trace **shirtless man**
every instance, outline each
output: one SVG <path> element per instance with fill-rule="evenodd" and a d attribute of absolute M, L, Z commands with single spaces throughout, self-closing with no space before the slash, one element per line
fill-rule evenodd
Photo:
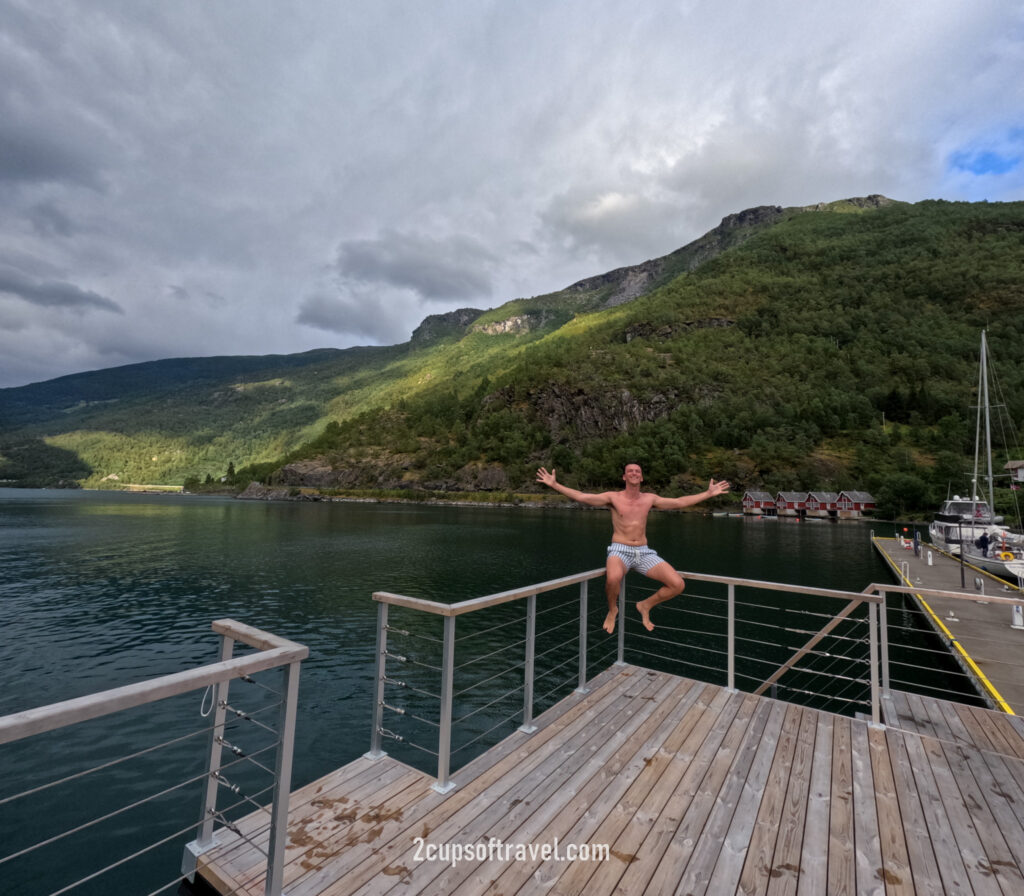
<path fill-rule="evenodd" d="M 661 583 L 662 587 L 652 595 L 636 604 L 645 628 L 650 632 L 655 628 L 650 619 L 650 612 L 653 607 L 681 593 L 685 582 L 672 565 L 660 558 L 646 543 L 646 520 L 651 509 L 670 510 L 682 509 L 727 492 L 731 485 L 726 481 L 710 480 L 708 489 L 701 493 L 675 498 L 665 498 L 639 489 L 644 476 L 639 464 L 631 463 L 625 466 L 623 478 L 625 486 L 622 490 L 597 494 L 580 492 L 557 482 L 554 470 L 538 469 L 536 479 L 571 499 L 590 506 L 611 508 L 613 528 L 612 542 L 607 551 L 606 576 L 606 594 L 609 608 L 603 627 L 606 632 L 613 633 L 618 612 L 618 595 L 623 578 L 630 569 L 637 569 L 647 576 Z"/>

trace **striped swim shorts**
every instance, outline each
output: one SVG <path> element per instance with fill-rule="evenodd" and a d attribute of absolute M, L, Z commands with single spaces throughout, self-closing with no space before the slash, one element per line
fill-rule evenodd
<path fill-rule="evenodd" d="M 653 549 L 646 545 L 635 546 L 612 542 L 607 549 L 607 556 L 617 556 L 624 564 L 627 571 L 635 569 L 645 574 L 664 561 Z"/>

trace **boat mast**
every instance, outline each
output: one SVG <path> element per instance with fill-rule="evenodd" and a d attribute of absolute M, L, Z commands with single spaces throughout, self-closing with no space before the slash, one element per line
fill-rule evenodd
<path fill-rule="evenodd" d="M 983 329 L 981 339 L 981 351 L 977 392 L 975 448 L 974 464 L 970 496 L 972 521 L 977 519 L 978 485 L 979 461 L 981 446 L 982 416 L 984 404 L 984 385 L 986 378 L 986 363 L 985 358 L 986 350 L 985 333 Z"/>
<path fill-rule="evenodd" d="M 986 331 L 983 329 L 981 340 L 981 380 L 984 390 L 985 428 L 987 460 L 987 477 L 989 506 L 990 514 L 994 517 L 995 511 L 992 460 L 992 451 L 990 421 L 990 409 L 987 370 L 987 352 Z"/>

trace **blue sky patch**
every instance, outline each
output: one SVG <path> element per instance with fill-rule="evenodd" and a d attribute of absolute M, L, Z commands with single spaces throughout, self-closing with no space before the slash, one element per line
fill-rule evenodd
<path fill-rule="evenodd" d="M 991 151 L 982 151 L 980 152 L 959 152 L 952 155 L 951 163 L 953 168 L 977 175 L 984 175 L 991 174 L 1000 175 L 1010 172 L 1020 165 L 1023 158 L 1019 155 L 1006 155 Z"/>
<path fill-rule="evenodd" d="M 1006 134 L 1004 139 L 996 141 L 999 149 L 966 149 L 953 153 L 950 159 L 950 168 L 976 175 L 1003 175 L 1019 167 L 1024 159 L 1024 128 L 1012 128 Z"/>

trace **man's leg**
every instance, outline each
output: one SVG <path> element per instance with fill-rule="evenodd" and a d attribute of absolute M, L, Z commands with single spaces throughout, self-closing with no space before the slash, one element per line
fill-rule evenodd
<path fill-rule="evenodd" d="M 613 633 L 618 612 L 618 599 L 621 583 L 627 572 L 626 567 L 620 557 L 609 555 L 606 564 L 606 593 L 608 605 L 608 612 L 603 627 L 606 632 Z"/>
<path fill-rule="evenodd" d="M 667 562 L 663 561 L 648 571 L 645 575 L 662 583 L 662 587 L 652 595 L 636 604 L 637 608 L 641 615 L 643 624 L 648 631 L 652 631 L 654 627 L 650 620 L 650 611 L 657 605 L 681 593 L 684 589 L 685 585 L 684 581 L 672 565 Z"/>

